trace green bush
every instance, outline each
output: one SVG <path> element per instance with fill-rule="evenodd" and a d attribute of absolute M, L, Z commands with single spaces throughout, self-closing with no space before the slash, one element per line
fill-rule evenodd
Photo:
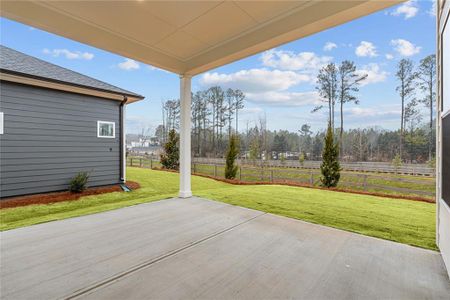
<path fill-rule="evenodd" d="M 338 144 L 334 142 L 334 138 L 332 129 L 329 123 L 327 133 L 325 137 L 325 145 L 322 156 L 323 160 L 320 168 L 322 176 L 320 177 L 321 185 L 328 188 L 331 187 L 336 187 L 339 181 L 340 177 L 340 170 L 341 170 L 338 158 L 339 156 L 339 151 Z"/>
<path fill-rule="evenodd" d="M 304 153 L 301 153 L 299 157 L 299 162 L 302 167 L 304 166 L 305 157 Z"/>
<path fill-rule="evenodd" d="M 229 145 L 226 155 L 225 177 L 227 179 L 235 179 L 237 173 L 238 167 L 239 166 L 235 165 L 235 161 L 238 156 L 239 152 L 238 148 L 238 138 L 234 135 L 230 136 Z"/>
<path fill-rule="evenodd" d="M 89 177 L 89 173 L 87 172 L 80 172 L 71 179 L 69 185 L 69 191 L 75 193 L 79 193 L 83 191 L 87 188 L 87 184 Z"/>
<path fill-rule="evenodd" d="M 169 131 L 169 137 L 167 142 L 164 146 L 164 153 L 162 153 L 160 157 L 160 161 L 164 169 L 178 170 L 179 168 L 179 149 L 178 144 L 179 138 L 175 130 L 174 131 L 173 129 Z"/>
<path fill-rule="evenodd" d="M 396 154 L 393 160 L 392 159 L 392 164 L 397 171 L 398 171 L 398 169 L 402 166 L 402 162 L 401 158 L 399 154 Z"/>

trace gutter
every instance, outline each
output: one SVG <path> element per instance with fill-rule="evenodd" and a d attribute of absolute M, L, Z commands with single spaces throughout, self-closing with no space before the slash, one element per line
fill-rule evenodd
<path fill-rule="evenodd" d="M 120 104 L 119 108 L 120 136 L 119 140 L 120 148 L 120 183 L 125 183 L 125 163 L 126 161 L 124 155 L 125 157 L 125 136 L 124 111 L 124 107 L 128 100 L 127 96 L 122 96 L 124 97 Z"/>

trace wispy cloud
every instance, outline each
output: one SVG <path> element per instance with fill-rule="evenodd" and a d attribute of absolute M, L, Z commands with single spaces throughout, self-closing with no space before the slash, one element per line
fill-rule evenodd
<path fill-rule="evenodd" d="M 408 40 L 400 39 L 394 39 L 396 40 L 391 40 L 391 44 L 394 48 L 394 50 L 400 54 L 400 55 L 408 57 L 417 54 L 421 51 L 421 47 L 415 45 L 409 41 Z"/>
<path fill-rule="evenodd" d="M 328 42 L 324 45 L 323 50 L 326 51 L 330 51 L 338 47 L 337 44 L 336 44 L 332 42 Z"/>
<path fill-rule="evenodd" d="M 94 58 L 94 54 L 87 52 L 75 51 L 71 51 L 67 49 L 52 49 L 52 50 L 45 48 L 42 53 L 50 55 L 54 57 L 58 57 L 62 56 L 66 58 L 71 60 L 76 59 L 87 60 L 91 60 Z"/>
<path fill-rule="evenodd" d="M 404 3 L 396 8 L 391 14 L 391 15 L 396 16 L 403 16 L 405 20 L 414 17 L 418 14 L 419 10 L 419 8 L 416 0 L 411 0 L 409 1 Z"/>
<path fill-rule="evenodd" d="M 355 50 L 355 54 L 360 57 L 375 57 L 378 55 L 376 49 L 375 45 L 373 43 L 366 41 L 361 41 L 361 42 L 359 45 Z"/>
<path fill-rule="evenodd" d="M 314 72 L 321 68 L 324 65 L 328 63 L 332 60 L 332 57 L 326 56 L 320 56 L 312 52 L 302 52 L 296 53 L 292 51 L 277 50 L 273 49 L 265 52 L 261 55 L 260 59 L 263 65 L 267 67 L 276 68 L 282 70 L 299 71 L 303 73 L 309 73 Z"/>
<path fill-rule="evenodd" d="M 285 92 L 269 91 L 271 92 L 257 93 L 247 93 L 246 96 L 248 101 L 259 104 L 281 106 L 297 106 L 316 105 L 320 103 L 320 98 L 317 92 L 313 91 L 307 92 Z"/>
<path fill-rule="evenodd" d="M 243 70 L 233 73 L 227 74 L 215 72 L 208 72 L 202 75 L 200 79 L 200 84 L 206 87 L 220 85 L 225 88 L 240 89 L 246 93 L 255 93 L 273 91 L 282 91 L 303 82 L 308 82 L 312 79 L 308 75 L 296 73 L 292 71 L 270 70 L 263 68 L 254 68 L 256 69 Z"/>
<path fill-rule="evenodd" d="M 139 63 L 132 59 L 126 58 L 125 61 L 122 62 L 118 64 L 118 66 L 119 68 L 127 71 L 136 70 L 140 68 L 140 67 Z"/>
<path fill-rule="evenodd" d="M 356 71 L 359 75 L 367 74 L 368 76 L 366 80 L 362 81 L 361 85 L 363 86 L 369 84 L 384 82 L 387 78 L 389 74 L 388 72 L 381 70 L 380 66 L 379 65 L 375 63 L 371 63 L 362 67 Z"/>

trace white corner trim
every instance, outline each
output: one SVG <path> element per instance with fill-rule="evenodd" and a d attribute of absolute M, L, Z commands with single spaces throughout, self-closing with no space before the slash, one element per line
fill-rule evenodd
<path fill-rule="evenodd" d="M 0 134 L 4 134 L 4 113 L 2 112 L 0 112 Z"/>
<path fill-rule="evenodd" d="M 100 138 L 115 138 L 115 122 L 107 121 L 99 121 L 101 120 L 97 121 L 97 137 Z M 111 136 L 106 136 L 100 135 L 100 125 L 102 124 L 108 124 L 113 126 L 113 135 Z"/>

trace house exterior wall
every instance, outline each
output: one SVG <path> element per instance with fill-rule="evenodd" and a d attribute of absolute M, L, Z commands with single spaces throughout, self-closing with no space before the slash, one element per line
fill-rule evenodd
<path fill-rule="evenodd" d="M 0 198 L 12 196 L 62 190 L 66 190 L 70 179 L 79 172 L 85 171 L 90 172 L 88 186 L 95 186 L 113 184 L 120 182 L 120 139 L 121 131 L 119 119 L 120 102 L 89 96 L 2 81 L 0 81 L 0 110 L 4 116 L 4 133 L 0 135 Z M 115 122 L 115 138 L 97 138 L 97 122 L 99 121 Z"/>
<path fill-rule="evenodd" d="M 437 242 L 439 247 L 445 264 L 450 276 L 450 22 L 449 18 L 450 10 L 450 0 L 440 0 L 438 3 L 437 23 L 438 33 L 438 52 L 437 61 L 438 65 L 437 114 L 437 194 Z"/>

